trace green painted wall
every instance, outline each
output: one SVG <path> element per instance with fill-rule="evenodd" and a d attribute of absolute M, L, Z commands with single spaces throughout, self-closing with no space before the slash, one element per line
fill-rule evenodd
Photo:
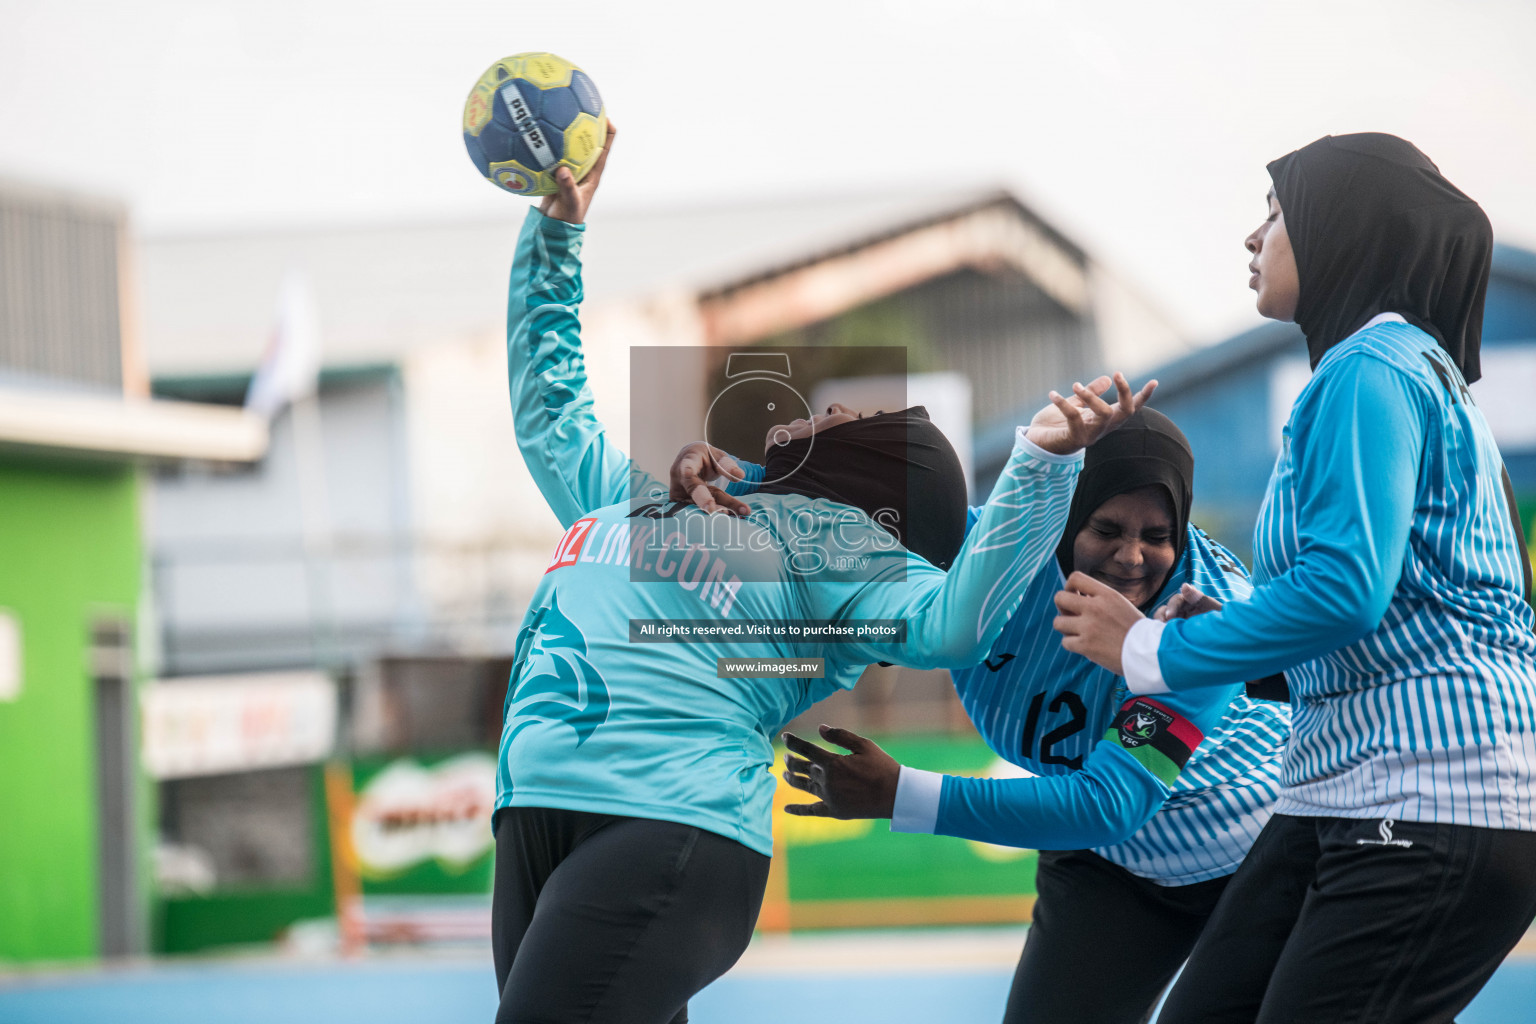
<path fill-rule="evenodd" d="M 88 957 L 97 953 L 97 853 L 93 692 L 87 664 L 91 618 L 102 610 L 133 616 L 139 596 L 141 543 L 139 529 L 137 472 L 131 468 L 31 462 L 0 458 L 0 604 L 20 620 L 23 650 L 23 684 L 19 699 L 0 705 L 0 962 Z"/>
<path fill-rule="evenodd" d="M 890 832 L 887 821 L 851 821 L 791 817 L 776 807 L 774 826 L 787 871 L 790 901 L 918 899 L 981 896 L 1033 896 L 1037 851 L 998 847 L 952 837 Z M 983 776 L 999 759 L 977 735 L 933 736 L 907 735 L 875 738 L 900 763 L 949 774 Z M 791 789 L 780 778 L 777 804 L 809 802 L 805 794 Z M 782 765 L 784 749 L 779 747 L 775 767 Z"/>

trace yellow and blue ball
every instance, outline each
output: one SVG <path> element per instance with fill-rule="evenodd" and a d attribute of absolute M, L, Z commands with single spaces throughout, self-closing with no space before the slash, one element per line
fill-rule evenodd
<path fill-rule="evenodd" d="M 472 160 L 485 179 L 512 193 L 527 196 L 549 195 L 558 191 L 555 174 L 559 166 L 567 166 L 578 181 L 594 166 L 605 140 L 608 119 L 599 93 L 588 75 L 572 63 L 548 52 L 517 53 L 496 62 L 477 80 L 466 101 L 463 120 L 464 142 Z"/>

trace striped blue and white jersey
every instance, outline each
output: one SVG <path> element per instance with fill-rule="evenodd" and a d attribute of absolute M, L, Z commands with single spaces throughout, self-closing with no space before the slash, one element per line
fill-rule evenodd
<path fill-rule="evenodd" d="M 1122 678 L 1063 648 L 1053 625 L 1055 595 L 1066 582 L 1053 557 L 1033 576 L 1019 606 L 982 663 L 951 672 L 958 695 L 981 735 L 998 755 L 1037 777 L 1002 779 L 945 776 L 904 767 L 891 829 L 949 835 L 1006 845 L 1054 849 L 1090 847 L 1110 861 L 1164 886 L 1190 884 L 1233 873 L 1267 820 L 1279 788 L 1280 754 L 1289 732 L 1290 706 L 1246 697 L 1240 682 L 1167 697 L 1165 709 L 1193 724 L 1205 736 L 1171 785 L 1148 778 L 1148 768 L 1106 737 L 1131 694 Z M 1247 574 L 1236 557 L 1191 523 L 1185 550 L 1156 600 L 1162 605 L 1187 581 L 1223 603 L 1244 599 L 1250 590 Z M 746 477 L 726 489 L 740 496 L 752 494 L 763 468 L 738 458 Z M 980 510 L 972 508 L 969 522 L 974 525 Z"/>
<path fill-rule="evenodd" d="M 1185 885 L 1234 872 L 1269 816 L 1279 787 L 1280 754 L 1289 730 L 1289 706 L 1247 697 L 1239 683 L 1181 695 L 1209 695 L 1203 706 L 1184 712 L 1214 722 L 1156 814 L 1126 840 L 1094 851 L 1135 874 L 1164 885 Z M 989 746 L 1007 761 L 1044 776 L 1081 770 L 1129 693 L 1122 678 L 1063 648 L 1052 623 L 1056 613 L 1054 598 L 1066 582 L 1054 558 L 1033 579 L 1020 606 L 982 664 L 950 673 L 963 705 Z M 1238 559 L 1191 523 L 1184 552 L 1156 601 L 1161 605 L 1187 581 L 1224 603 L 1245 599 L 1251 588 Z M 974 780 L 955 780 L 958 787 L 974 784 Z M 941 814 L 938 831 L 946 832 Z"/>
<path fill-rule="evenodd" d="M 1524 601 L 1525 571 L 1497 448 L 1455 365 L 1428 334 L 1388 315 L 1328 351 L 1293 407 L 1255 531 L 1255 592 L 1248 602 L 1162 628 L 1154 670 L 1173 691 L 1285 670 L 1296 710 L 1276 812 L 1298 815 L 1372 817 L 1536 831 L 1536 647 L 1532 610 Z"/>

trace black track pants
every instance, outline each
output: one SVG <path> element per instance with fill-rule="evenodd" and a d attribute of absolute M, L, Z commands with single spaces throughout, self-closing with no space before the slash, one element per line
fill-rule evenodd
<path fill-rule="evenodd" d="M 1145 1020 L 1190 951 L 1231 876 L 1183 886 L 1165 887 L 1135 875 L 1089 851 L 1042 851 L 1035 885 L 1038 893 L 1033 919 L 1009 996 L 1003 1024 L 1137 1024 Z"/>
<path fill-rule="evenodd" d="M 501 1001 L 496 1024 L 661 1023 L 687 1021 L 687 999 L 729 969 L 748 945 L 766 886 L 769 858 L 729 839 L 698 828 L 664 821 L 543 808 L 508 808 L 497 817 L 493 948 Z"/>
<path fill-rule="evenodd" d="M 1273 815 L 1231 882 L 1159 1018 L 1161 1024 L 1376 1024 L 1432 1024 L 1449 1021 L 1472 1000 L 1536 916 L 1536 833 L 1411 822 Z"/>

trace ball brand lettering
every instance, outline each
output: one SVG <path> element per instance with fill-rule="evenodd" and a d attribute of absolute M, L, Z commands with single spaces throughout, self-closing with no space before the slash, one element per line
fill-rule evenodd
<path fill-rule="evenodd" d="M 480 76 L 465 103 L 462 124 L 464 144 L 479 173 L 501 189 L 521 195 L 547 195 L 559 191 L 553 171 L 562 164 L 570 168 L 578 180 L 590 170 L 600 152 L 606 112 L 594 83 L 577 67 L 555 55 L 541 52 L 514 54 L 495 63 Z"/>
<path fill-rule="evenodd" d="M 528 147 L 541 170 L 547 169 L 557 162 L 542 130 L 534 119 L 526 101 L 514 82 L 509 82 L 500 89 L 503 100 L 513 120 L 515 129 Z"/>

